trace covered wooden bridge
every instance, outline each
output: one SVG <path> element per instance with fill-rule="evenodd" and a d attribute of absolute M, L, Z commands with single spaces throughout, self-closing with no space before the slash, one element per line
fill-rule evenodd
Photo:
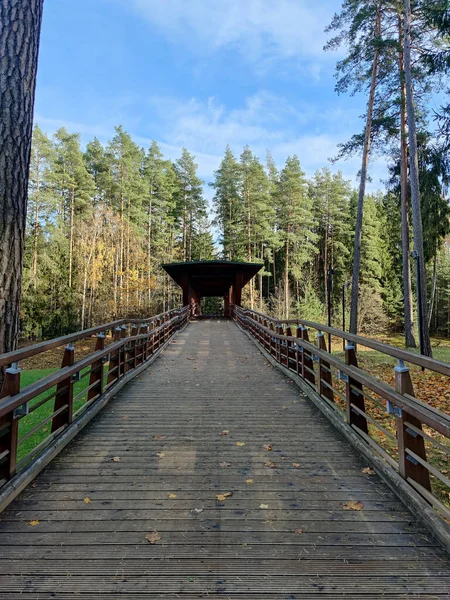
<path fill-rule="evenodd" d="M 190 321 L 188 306 L 144 321 L 119 321 L 2 356 L 0 364 L 9 367 L 0 402 L 1 515 L 0 528 L 0 598 L 5 600 L 185 598 L 275 599 L 342 598 L 419 598 L 427 600 L 450 597 L 449 512 L 446 496 L 450 418 L 414 396 L 410 371 L 420 367 L 433 371 L 448 385 L 449 365 L 335 330 L 329 332 L 347 341 L 345 356 L 327 351 L 324 337 L 327 327 L 303 322 L 283 323 L 231 303 L 231 319 Z M 31 385 L 21 385 L 22 368 L 33 355 L 63 349 L 63 365 Z M 394 384 L 376 378 L 358 365 L 354 342 L 390 358 L 396 367 Z"/>

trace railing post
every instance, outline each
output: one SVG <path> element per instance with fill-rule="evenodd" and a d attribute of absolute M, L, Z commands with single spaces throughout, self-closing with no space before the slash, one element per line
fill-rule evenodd
<path fill-rule="evenodd" d="M 118 373 L 120 378 L 126 371 L 126 356 L 127 358 L 126 343 L 119 350 L 119 366 Z M 127 336 L 127 327 L 124 323 L 121 327 L 121 332 L 120 339 L 125 339 Z"/>
<path fill-rule="evenodd" d="M 18 428 L 19 420 L 13 411 L 0 418 L 0 479 L 9 479 L 15 475 L 17 459 L 18 435 Z M 4 382 L 0 394 L 0 398 L 17 395 L 20 391 L 20 375 L 21 371 L 17 363 L 13 363 L 10 368 L 6 368 Z"/>
<path fill-rule="evenodd" d="M 399 471 L 401 476 L 406 480 L 410 478 L 427 490 L 431 492 L 431 485 L 428 469 L 407 452 L 409 450 L 424 461 L 426 461 L 426 452 L 424 438 L 419 434 L 408 427 L 407 423 L 412 424 L 416 429 L 422 430 L 422 423 L 403 409 L 397 409 L 397 431 L 398 437 Z M 409 368 L 405 366 L 404 362 L 399 359 L 398 364 L 394 369 L 395 373 L 395 388 L 398 393 L 415 396 L 410 374 Z"/>
<path fill-rule="evenodd" d="M 52 418 L 52 432 L 53 433 L 62 427 L 71 423 L 73 419 L 73 393 L 74 379 L 72 375 L 57 384 L 54 406 L 54 412 L 60 410 L 67 404 L 67 408 Z M 74 365 L 75 349 L 74 344 L 70 343 L 65 347 L 61 368 L 72 366 Z"/>
<path fill-rule="evenodd" d="M 276 358 L 276 342 L 274 337 L 271 333 L 270 338 L 270 355 Z M 272 320 L 269 325 L 269 328 L 272 333 L 274 333 L 274 326 Z"/>
<path fill-rule="evenodd" d="M 346 402 L 347 422 L 349 425 L 353 425 L 368 435 L 367 418 L 352 408 L 352 404 L 360 410 L 365 413 L 365 401 L 363 393 L 363 387 L 360 382 L 344 374 L 344 376 L 346 383 Z M 358 364 L 355 345 L 351 343 L 347 343 L 345 346 L 345 363 L 350 366 L 358 367 Z"/>
<path fill-rule="evenodd" d="M 142 364 L 147 361 L 148 342 L 148 338 L 141 340 L 141 347 L 142 355 L 140 359 L 140 363 Z M 148 325 L 141 325 L 139 334 L 142 335 L 147 335 L 148 333 Z"/>
<path fill-rule="evenodd" d="M 286 340 L 287 347 L 286 348 L 286 366 L 289 370 L 290 369 L 292 354 L 291 350 L 292 348 L 291 344 L 293 343 L 288 340 Z M 287 326 L 286 327 L 286 336 L 288 337 L 292 337 L 292 333 L 291 326 L 289 325 Z"/>
<path fill-rule="evenodd" d="M 312 357 L 311 352 L 304 348 L 303 352 L 302 371 L 302 377 L 310 383 L 315 387 L 315 383 L 314 364 Z M 301 339 L 306 342 L 309 342 L 309 336 L 308 331 L 306 327 L 302 326 L 301 329 Z"/>
<path fill-rule="evenodd" d="M 270 349 L 270 338 L 268 333 L 264 330 L 263 334 L 264 338 L 264 346 L 267 352 L 268 351 L 269 353 Z M 268 328 L 268 324 L 267 319 L 264 318 L 263 321 L 263 326 L 266 328 Z"/>
<path fill-rule="evenodd" d="M 330 363 L 326 361 L 319 357 L 319 392 L 321 396 L 323 396 L 332 402 L 334 402 L 334 394 L 331 388 L 332 384 L 332 375 L 331 370 Z M 318 331 L 318 345 L 320 350 L 327 352 L 327 347 L 325 337 L 322 331 Z"/>
<path fill-rule="evenodd" d="M 125 373 L 137 367 L 137 344 L 135 339 L 130 342 L 131 345 L 127 352 L 125 350 L 125 358 L 124 371 Z M 130 336 L 133 337 L 137 335 L 138 331 L 137 325 L 133 324 L 131 329 Z"/>
<path fill-rule="evenodd" d="M 110 357 L 108 375 L 107 380 L 108 385 L 120 377 L 120 348 L 112 353 Z M 122 336 L 122 328 L 119 326 L 115 328 L 114 333 L 113 342 L 116 342 L 120 340 Z"/>
<path fill-rule="evenodd" d="M 297 340 L 296 352 L 296 369 L 297 375 L 303 377 L 303 357 L 304 359 L 303 349 Z M 302 339 L 302 327 L 298 325 L 296 327 L 296 337 L 298 341 Z"/>
<path fill-rule="evenodd" d="M 100 359 L 91 365 L 91 370 L 89 382 L 89 388 L 87 400 L 89 401 L 94 398 L 97 394 L 100 395 L 103 393 L 103 368 L 104 360 Z M 104 350 L 105 344 L 105 333 L 99 333 L 97 337 L 95 350 L 97 351 Z M 96 383 L 97 381 L 97 385 L 93 385 Z"/>
<path fill-rule="evenodd" d="M 282 363 L 282 350 L 281 352 L 282 344 L 282 340 L 278 338 L 276 340 L 276 346 L 277 352 L 276 359 L 281 365 Z M 284 332 L 283 333 L 283 328 L 281 324 L 276 325 L 276 334 L 282 336 Z"/>

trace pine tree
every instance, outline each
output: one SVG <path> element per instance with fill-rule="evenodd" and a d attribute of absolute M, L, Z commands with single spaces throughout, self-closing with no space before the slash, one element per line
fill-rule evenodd
<path fill-rule="evenodd" d="M 177 201 L 177 209 L 180 220 L 182 224 L 182 238 L 183 260 L 192 260 L 193 254 L 192 250 L 193 246 L 193 240 L 197 233 L 200 220 L 207 215 L 206 203 L 203 197 L 202 188 L 202 182 L 197 176 L 197 172 L 198 166 L 195 162 L 195 158 L 183 147 L 181 157 L 175 162 L 175 171 L 177 175 L 178 182 Z"/>
<path fill-rule="evenodd" d="M 22 269 L 26 222 L 28 183 L 37 66 L 43 6 L 43 0 L 0 0 L 1 25 L 0 30 L 0 46 L 2 54 L 0 64 L 0 113 L 2 117 L 0 131 L 0 315 L 0 354 L 15 349 L 18 340 L 22 281 Z M 0 369 L 0 390 L 3 378 L 3 369 Z"/>
<path fill-rule="evenodd" d="M 242 240 L 238 233 L 242 228 L 243 208 L 240 195 L 241 179 L 241 172 L 239 164 L 227 145 L 224 157 L 218 169 L 214 174 L 214 180 L 210 185 L 214 188 L 215 192 L 213 202 L 215 209 L 215 216 L 214 224 L 219 227 L 222 233 L 221 241 L 223 246 L 223 254 L 226 259 L 231 260 L 238 260 L 243 258 L 244 254 L 244 249 L 241 244 Z"/>
<path fill-rule="evenodd" d="M 319 252 L 317 256 L 317 270 L 318 280 L 322 280 L 322 302 L 326 302 L 328 294 L 327 285 L 327 274 L 330 269 L 335 273 L 333 278 L 335 294 L 347 280 L 349 273 L 350 253 L 349 248 L 352 236 L 349 210 L 350 206 L 350 199 L 352 191 L 350 182 L 344 180 L 340 171 L 333 175 L 327 167 L 316 172 L 310 186 L 310 194 L 312 198 L 317 228 Z"/>
<path fill-rule="evenodd" d="M 314 230 L 314 220 L 311 200 L 308 194 L 306 178 L 296 155 L 288 158 L 285 165 L 280 174 L 277 197 L 277 226 L 284 249 L 284 318 L 289 318 L 290 306 L 290 276 L 298 281 L 302 274 L 302 270 L 307 262 L 316 251 L 315 243 L 318 237 Z"/>
<path fill-rule="evenodd" d="M 48 170 L 54 158 L 52 141 L 42 131 L 36 124 L 33 131 L 28 198 L 28 231 L 32 232 L 27 246 L 32 246 L 32 256 L 28 268 L 34 291 L 36 292 L 38 281 L 39 251 L 45 229 L 45 223 L 54 217 L 55 204 L 54 195 L 47 181 Z"/>

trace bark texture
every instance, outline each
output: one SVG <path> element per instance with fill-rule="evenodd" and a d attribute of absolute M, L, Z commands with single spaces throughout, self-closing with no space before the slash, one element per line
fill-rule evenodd
<path fill-rule="evenodd" d="M 356 335 L 358 328 L 358 314 L 359 292 L 360 267 L 361 259 L 361 245 L 363 218 L 363 211 L 369 159 L 370 151 L 373 113 L 379 61 L 379 51 L 375 48 L 373 61 L 370 92 L 369 96 L 362 161 L 356 223 L 355 230 L 353 271 L 352 278 L 351 306 L 350 315 L 350 332 Z M 377 7 L 376 21 L 374 33 L 375 39 L 381 35 L 381 28 L 382 4 L 380 0 Z"/>
<path fill-rule="evenodd" d="M 431 343 L 428 324 L 427 299 L 427 284 L 423 245 L 423 231 L 421 213 L 417 141 L 415 111 L 411 67 L 411 5 L 410 0 L 405 0 L 404 45 L 404 59 L 407 115 L 409 146 L 410 150 L 409 157 L 412 214 L 414 245 L 414 249 L 416 253 L 417 275 L 420 282 L 417 292 L 421 352 L 427 356 L 432 356 Z"/>
<path fill-rule="evenodd" d="M 404 322 L 405 346 L 415 348 L 413 306 L 411 277 L 410 260 L 409 208 L 408 195 L 408 141 L 406 107 L 406 93 L 403 52 L 399 51 L 399 74 L 401 89 L 401 137 L 400 141 L 401 159 L 401 206 L 402 226 L 401 230 L 402 238 L 402 264 L 404 304 Z M 403 25 L 401 16 L 399 14 L 399 46 L 403 47 Z"/>
<path fill-rule="evenodd" d="M 18 340 L 23 257 L 32 130 L 39 43 L 43 6 L 43 0 L 0 0 L 0 353 L 11 351 L 16 347 Z"/>

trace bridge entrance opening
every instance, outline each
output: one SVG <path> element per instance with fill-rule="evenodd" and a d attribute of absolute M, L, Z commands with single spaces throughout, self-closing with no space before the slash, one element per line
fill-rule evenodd
<path fill-rule="evenodd" d="M 219 318 L 224 316 L 224 301 L 223 297 L 203 297 L 200 304 L 200 314 L 206 317 L 215 318 Z"/>
<path fill-rule="evenodd" d="M 203 299 L 210 298 L 223 298 L 223 312 L 226 317 L 230 316 L 230 304 L 241 305 L 242 289 L 259 271 L 263 266 L 262 264 L 231 261 L 194 261 L 163 264 L 163 268 L 182 289 L 183 295 L 183 305 L 191 307 L 192 316 L 198 316 L 202 314 Z"/>

